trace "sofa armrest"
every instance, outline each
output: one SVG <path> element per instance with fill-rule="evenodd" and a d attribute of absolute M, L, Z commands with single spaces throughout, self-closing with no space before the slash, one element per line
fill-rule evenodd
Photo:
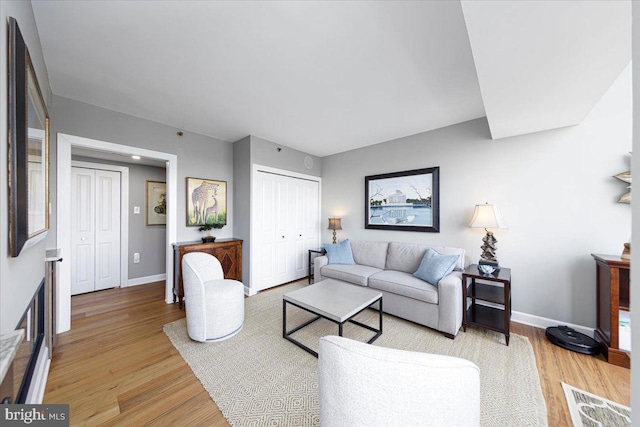
<path fill-rule="evenodd" d="M 322 279 L 321 272 L 321 268 L 326 265 L 328 265 L 328 257 L 325 255 L 321 256 L 319 256 L 314 259 L 314 283 L 319 283 Z"/>
<path fill-rule="evenodd" d="M 462 324 L 462 311 L 463 307 L 462 296 L 462 272 L 455 271 L 444 277 L 439 283 L 438 288 L 439 330 L 445 333 L 455 336 L 458 332 Z"/>

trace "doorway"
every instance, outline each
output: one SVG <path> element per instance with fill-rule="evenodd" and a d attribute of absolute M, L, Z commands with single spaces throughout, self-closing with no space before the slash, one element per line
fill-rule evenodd
<path fill-rule="evenodd" d="M 57 205 L 56 212 L 57 226 L 56 231 L 57 245 L 62 251 L 62 257 L 68 257 L 72 254 L 71 233 L 71 219 L 69 213 L 71 209 L 71 147 L 85 148 L 91 150 L 128 155 L 135 155 L 166 162 L 167 206 L 167 215 L 165 253 L 165 269 L 166 273 L 165 296 L 166 304 L 173 303 L 173 254 L 172 243 L 176 241 L 177 233 L 177 155 L 102 141 L 70 135 L 57 133 Z M 71 263 L 63 262 L 59 267 L 57 310 L 58 317 L 57 328 L 58 333 L 70 330 L 71 316 Z M 120 244 L 124 245 L 128 243 L 123 240 Z"/>

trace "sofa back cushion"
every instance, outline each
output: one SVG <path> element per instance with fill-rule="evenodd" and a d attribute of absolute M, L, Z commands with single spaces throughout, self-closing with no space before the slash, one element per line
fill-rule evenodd
<path fill-rule="evenodd" d="M 420 244 L 416 244 L 395 242 L 391 242 L 389 245 L 386 262 L 385 269 L 401 271 L 412 274 L 418 269 L 427 249 L 431 248 L 443 255 L 460 255 L 453 269 L 462 271 L 465 267 L 465 251 L 461 248 L 432 246 Z"/>
<path fill-rule="evenodd" d="M 389 243 L 385 242 L 359 241 L 352 241 L 351 244 L 352 253 L 356 264 L 365 265 L 382 269 L 385 268 Z"/>

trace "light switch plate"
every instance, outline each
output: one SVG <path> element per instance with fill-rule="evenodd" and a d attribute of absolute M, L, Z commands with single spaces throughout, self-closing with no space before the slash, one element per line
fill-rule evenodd
<path fill-rule="evenodd" d="M 138 206 L 134 206 L 133 211 L 134 214 L 140 214 L 141 210 L 140 212 L 140 207 Z"/>

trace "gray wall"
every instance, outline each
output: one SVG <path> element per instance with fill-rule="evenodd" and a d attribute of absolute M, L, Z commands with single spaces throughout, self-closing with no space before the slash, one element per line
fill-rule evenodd
<path fill-rule="evenodd" d="M 235 190 L 234 199 L 234 231 L 235 237 L 243 240 L 243 251 L 242 258 L 243 262 L 242 279 L 243 283 L 249 287 L 251 258 L 250 259 L 251 217 L 251 184 L 252 176 L 251 143 L 251 137 L 248 136 L 233 143 L 233 157 L 234 161 L 233 172 L 233 181 Z"/>
<path fill-rule="evenodd" d="M 213 234 L 220 238 L 233 237 L 233 147 L 231 143 L 185 131 L 181 139 L 176 134 L 180 129 L 57 96 L 56 95 L 51 109 L 52 121 L 52 140 L 55 141 L 57 132 L 124 145 L 148 149 L 177 155 L 178 195 L 178 214 L 177 241 L 190 241 L 199 239 L 203 234 L 194 227 L 186 227 L 186 177 L 203 178 L 226 181 L 228 196 L 227 200 L 228 212 L 227 226 L 219 230 L 212 230 Z M 52 188 L 53 211 L 55 214 L 55 174 L 51 174 Z M 55 146 L 52 153 L 51 169 L 55 172 Z"/>
<path fill-rule="evenodd" d="M 253 164 L 272 167 L 303 174 L 315 176 L 322 176 L 322 161 L 319 157 L 310 155 L 304 152 L 293 149 L 255 136 L 251 136 L 251 159 Z M 304 161 L 306 157 L 310 157 L 313 162 L 313 166 L 310 170 L 305 166 Z"/>
<path fill-rule="evenodd" d="M 625 191 L 625 185 L 611 176 L 629 169 L 631 145 L 631 77 L 627 69 L 580 126 L 491 141 L 485 118 L 323 158 L 322 213 L 323 242 L 331 241 L 327 217 L 341 216 L 343 230 L 338 232 L 338 239 L 417 242 L 465 248 L 474 263 L 479 259 L 481 240 L 485 231 L 467 227 L 475 205 L 487 202 L 498 204 L 509 226 L 508 230 L 494 230 L 499 243 L 497 255 L 501 265 L 512 268 L 513 284 L 513 310 L 594 328 L 596 317 L 594 263 L 590 253 L 620 254 L 631 233 L 631 208 L 615 202 Z M 364 230 L 364 176 L 422 168 L 440 166 L 440 201 L 441 233 Z"/>
<path fill-rule="evenodd" d="M 146 199 L 146 181 L 165 181 L 166 172 L 164 168 L 136 164 L 132 164 L 78 156 L 72 156 L 72 160 L 129 167 L 129 220 L 128 229 L 129 233 L 128 246 L 129 250 L 128 265 L 128 278 L 133 279 L 166 273 L 165 253 L 166 235 L 166 229 L 165 225 L 147 226 L 145 213 Z M 136 251 L 141 254 L 140 263 L 133 264 L 133 255 Z M 134 206 L 140 207 L 140 214 L 133 214 Z"/>
<path fill-rule="evenodd" d="M 8 63 L 8 16 L 16 19 L 28 49 L 44 97 L 49 107 L 51 97 L 51 91 L 38 33 L 30 2 L 20 1 L 3 1 L 0 10 L 0 21 L 2 25 L 0 32 L 0 70 L 2 90 L 0 90 L 0 157 L 0 175 L 2 182 L 0 186 L 0 197 L 2 207 L 0 216 L 0 334 L 15 329 L 29 302 L 45 274 L 45 251 L 48 246 L 46 241 L 42 241 L 30 248 L 23 251 L 19 257 L 13 258 L 9 256 L 8 181 L 8 149 L 7 126 L 8 84 L 7 79 Z M 50 229 L 49 236 L 55 232 Z"/>

